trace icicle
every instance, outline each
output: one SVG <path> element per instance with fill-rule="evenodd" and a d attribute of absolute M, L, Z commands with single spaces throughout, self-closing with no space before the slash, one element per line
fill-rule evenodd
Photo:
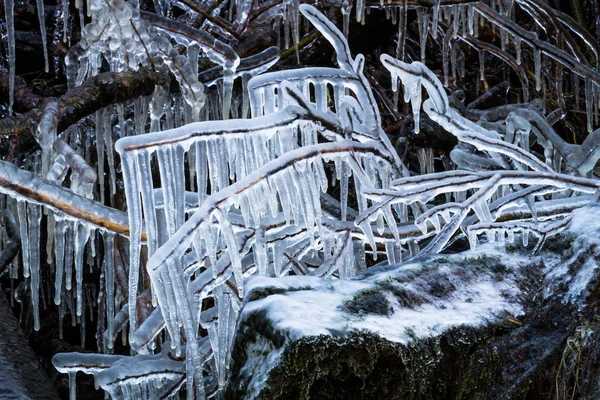
<path fill-rule="evenodd" d="M 52 265 L 54 260 L 52 256 L 53 243 L 55 234 L 55 225 L 56 223 L 53 212 L 49 210 L 44 210 L 47 211 L 47 229 L 46 252 L 46 262 L 48 265 Z"/>
<path fill-rule="evenodd" d="M 348 191 L 349 193 L 348 186 L 348 173 L 347 168 L 345 163 L 338 163 L 341 164 L 340 191 L 341 215 L 341 221 L 347 221 L 347 213 Z"/>
<path fill-rule="evenodd" d="M 34 321 L 34 330 L 39 331 L 40 326 L 39 307 L 39 295 L 40 273 L 40 255 L 41 251 L 40 246 L 40 232 L 41 210 L 41 206 L 33 204 L 28 204 L 27 208 L 28 214 L 29 247 L 28 251 L 30 252 L 29 259 L 30 264 L 31 280 L 32 305 Z"/>
<path fill-rule="evenodd" d="M 356 7 L 356 21 L 360 23 L 364 24 L 365 14 L 365 0 L 357 0 Z"/>
<path fill-rule="evenodd" d="M 70 372 L 68 373 L 69 377 L 69 399 L 72 400 L 76 400 L 76 372 Z"/>
<path fill-rule="evenodd" d="M 113 332 L 114 318 L 114 309 L 115 305 L 114 296 L 114 234 L 107 232 L 103 232 L 104 244 L 104 251 L 105 249 L 104 258 L 105 276 L 106 306 L 107 328 L 107 332 Z M 108 335 L 107 342 L 107 348 L 112 349 L 114 344 L 112 335 Z"/>
<path fill-rule="evenodd" d="M 593 130 L 593 116 L 594 112 L 593 107 L 593 81 L 587 77 L 584 84 L 585 92 L 586 115 L 587 121 L 587 130 L 590 134 Z"/>
<path fill-rule="evenodd" d="M 476 17 L 476 13 L 475 9 L 472 5 L 468 5 L 467 7 L 468 29 L 469 35 L 474 35 L 474 28 Z"/>
<path fill-rule="evenodd" d="M 54 100 L 46 103 L 43 110 L 43 114 L 37 129 L 37 140 L 42 150 L 42 176 L 46 176 L 51 166 L 52 159 L 53 145 L 56 139 L 58 118 L 58 102 Z"/>
<path fill-rule="evenodd" d="M 103 205 L 105 203 L 104 174 L 104 134 L 105 128 L 104 126 L 106 122 L 105 111 L 97 111 L 95 116 L 96 120 L 95 128 L 96 138 L 96 142 L 98 173 L 97 172 L 98 177 L 100 197 L 100 201 Z"/>
<path fill-rule="evenodd" d="M 344 0 L 341 6 L 341 10 L 343 18 L 343 33 L 347 40 L 348 37 L 349 31 L 350 16 L 351 16 L 352 3 L 348 0 Z"/>
<path fill-rule="evenodd" d="M 17 201 L 19 225 L 21 240 L 21 251 L 23 259 L 23 274 L 26 279 L 30 276 L 30 259 L 29 261 L 30 252 L 29 247 L 30 247 L 28 227 L 27 206 L 24 201 Z"/>
<path fill-rule="evenodd" d="M 47 46 L 45 19 L 44 4 L 43 0 L 36 0 L 36 5 L 40 28 L 42 43 L 42 47 L 44 55 L 45 68 L 45 72 L 48 73 L 49 71 L 49 66 Z"/>
<path fill-rule="evenodd" d="M 121 154 L 123 173 L 123 178 L 125 185 L 128 208 L 128 216 L 131 234 L 130 239 L 130 261 L 129 284 L 129 298 L 128 304 L 130 315 L 130 319 L 129 342 L 135 341 L 134 335 L 137 328 L 136 302 L 138 289 L 141 236 L 142 224 L 142 217 L 139 198 L 139 187 L 138 172 L 139 168 L 136 161 L 136 156 L 135 152 Z M 174 204 L 168 202 L 164 204 Z"/>
<path fill-rule="evenodd" d="M 62 0 L 63 25 L 63 42 L 67 44 L 68 30 L 69 8 L 69 1 L 67 0 Z"/>
<path fill-rule="evenodd" d="M 485 81 L 485 54 L 484 50 L 479 50 L 479 63 L 480 77 L 480 81 Z"/>
<path fill-rule="evenodd" d="M 8 42 L 8 53 L 9 75 L 9 114 L 12 114 L 12 109 L 14 102 L 14 91 L 16 67 L 15 46 L 14 14 L 14 0 L 4 0 L 4 6 L 6 19 Z"/>
<path fill-rule="evenodd" d="M 419 40 L 421 52 L 421 62 L 425 64 L 426 52 L 427 39 L 429 28 L 429 13 L 423 11 L 423 9 L 419 7 L 417 10 L 418 26 L 419 32 L 419 36 L 420 40 Z"/>
<path fill-rule="evenodd" d="M 74 238 L 74 228 L 73 223 L 66 224 L 65 247 L 65 262 L 64 266 L 65 280 L 65 290 L 71 290 L 72 286 L 72 274 L 73 260 Z"/>
<path fill-rule="evenodd" d="M 57 306 L 61 303 L 62 283 L 64 272 L 65 244 L 65 240 L 66 222 L 62 219 L 57 220 L 57 225 L 55 229 L 55 257 L 56 261 L 55 270 L 55 292 L 54 301 Z"/>
<path fill-rule="evenodd" d="M 77 301 L 76 312 L 77 316 L 82 316 L 83 300 L 82 294 L 83 292 L 83 259 L 85 246 L 89 237 L 89 230 L 86 225 L 80 223 L 76 223 L 74 228 L 75 230 L 75 261 L 76 285 L 76 295 Z"/>
<path fill-rule="evenodd" d="M 535 71 L 536 87 L 536 91 L 540 91 L 541 89 L 541 51 L 538 49 L 534 49 L 534 67 Z"/>

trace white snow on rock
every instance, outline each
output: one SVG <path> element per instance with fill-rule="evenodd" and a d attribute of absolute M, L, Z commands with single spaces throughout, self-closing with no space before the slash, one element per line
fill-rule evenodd
<path fill-rule="evenodd" d="M 328 280 L 311 277 L 290 276 L 282 278 L 252 277 L 245 286 L 250 299 L 259 298 L 246 304 L 241 314 L 241 323 L 255 312 L 266 312 L 266 318 L 275 330 L 286 336 L 288 344 L 303 337 L 347 334 L 353 331 L 370 331 L 392 342 L 407 344 L 418 339 L 439 335 L 453 327 L 464 326 L 476 327 L 503 320 L 507 316 L 520 316 L 524 311 L 519 300 L 522 294 L 518 283 L 525 278 L 529 266 L 540 264 L 541 258 L 507 253 L 491 245 L 483 245 L 476 250 L 454 255 L 428 257 L 393 266 L 375 267 L 365 274 L 354 279 L 344 280 Z M 258 394 L 265 384 L 268 372 L 277 365 L 285 346 L 278 348 L 260 336 L 257 341 L 247 347 L 248 360 L 240 373 L 252 375 L 248 387 L 248 398 Z M 348 312 L 348 306 L 362 295 L 380 292 L 389 303 L 389 315 L 367 312 Z M 395 296 L 394 291 L 406 294 L 403 299 L 411 298 L 410 305 Z M 268 288 L 267 293 L 275 293 L 260 299 L 260 292 Z"/>

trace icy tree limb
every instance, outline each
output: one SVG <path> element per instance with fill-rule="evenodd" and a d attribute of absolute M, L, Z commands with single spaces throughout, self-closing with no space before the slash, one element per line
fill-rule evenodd
<path fill-rule="evenodd" d="M 57 133 L 62 132 L 72 125 L 77 123 L 82 119 L 107 106 L 126 102 L 136 98 L 152 94 L 157 83 L 166 82 L 167 76 L 141 67 L 138 71 L 115 73 L 110 72 L 99 74 L 83 85 L 69 91 L 58 100 L 58 114 Z M 26 113 L 17 116 L 0 119 L 0 135 L 21 134 L 28 131 L 33 132 L 43 115 L 40 109 L 35 108 Z"/>
<path fill-rule="evenodd" d="M 126 236 L 130 234 L 127 216 L 122 212 L 105 206 L 97 202 L 75 194 L 69 190 L 35 176 L 31 172 L 20 169 L 10 163 L 0 161 L 0 192 L 36 204 L 42 205 L 51 209 L 56 212 L 62 212 L 70 217 L 96 226 L 101 229 L 111 231 Z M 146 234 L 142 232 L 142 240 L 145 240 Z"/>
<path fill-rule="evenodd" d="M 600 72 L 580 62 L 574 57 L 565 51 L 560 49 L 545 41 L 539 39 L 537 33 L 527 31 L 516 23 L 505 17 L 495 12 L 492 8 L 485 4 L 478 2 L 474 7 L 488 20 L 496 25 L 500 28 L 518 37 L 523 41 L 532 47 L 540 50 L 548 56 L 552 58 L 572 71 L 582 77 L 590 79 L 600 85 Z"/>
<path fill-rule="evenodd" d="M 255 76 L 262 73 L 267 70 L 279 60 L 280 50 L 275 46 L 268 48 L 257 54 L 244 58 L 240 59 L 240 62 L 234 74 L 234 78 L 238 78 L 244 74 Z M 206 85 L 210 86 L 223 77 L 223 67 L 217 66 L 200 73 L 198 79 Z"/>
<path fill-rule="evenodd" d="M 384 65 L 392 73 L 392 84 L 396 84 L 398 77 L 405 86 L 405 100 L 411 100 L 413 113 L 416 117 L 420 111 L 421 103 L 421 84 L 427 91 L 429 97 L 423 104 L 423 109 L 433 121 L 449 132 L 456 136 L 459 141 L 475 146 L 478 150 L 490 152 L 494 159 L 504 165 L 504 161 L 499 156 L 500 154 L 526 165 L 533 170 L 544 171 L 551 171 L 550 167 L 523 149 L 500 139 L 498 133 L 490 131 L 466 119 L 455 110 L 449 106 L 448 98 L 440 81 L 426 66 L 419 62 L 408 64 L 395 59 L 383 53 L 381 60 Z"/>
<path fill-rule="evenodd" d="M 228 20 L 222 18 L 218 15 L 213 15 L 211 9 L 206 10 L 203 8 L 206 4 L 191 0 L 176 0 L 179 2 L 190 8 L 190 9 L 199 14 L 204 18 L 212 23 L 217 26 L 223 29 L 230 34 L 236 39 L 239 40 L 240 38 L 240 34 L 231 24 Z"/>

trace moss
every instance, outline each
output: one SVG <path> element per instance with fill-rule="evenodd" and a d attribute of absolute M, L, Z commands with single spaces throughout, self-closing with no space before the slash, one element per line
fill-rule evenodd
<path fill-rule="evenodd" d="M 268 287 L 255 289 L 248 293 L 246 297 L 246 301 L 249 302 L 259 300 L 275 294 L 282 294 L 288 292 L 307 290 L 309 290 L 312 288 L 309 286 L 305 286 L 303 287 L 282 288 L 272 287 Z"/>
<path fill-rule="evenodd" d="M 414 347 L 407 347 L 387 341 L 372 333 L 361 331 L 354 331 L 345 338 L 335 338 L 324 336 L 300 339 L 284 352 L 280 365 L 274 369 L 269 376 L 268 385 L 261 393 L 259 398 L 268 399 L 401 399 L 422 398 L 427 392 L 428 381 L 432 376 L 431 372 L 436 364 L 436 350 L 432 340 L 427 340 Z"/>
<path fill-rule="evenodd" d="M 555 253 L 560 254 L 567 250 L 571 248 L 572 245 L 576 238 L 574 235 L 569 232 L 565 232 L 557 234 L 546 239 L 545 244 L 544 242 L 543 250 Z"/>
<path fill-rule="evenodd" d="M 397 301 L 400 306 L 406 308 L 413 308 L 421 305 L 427 302 L 427 300 L 410 290 L 395 285 L 388 281 L 377 282 L 377 284 L 384 290 L 389 292 L 393 294 Z"/>
<path fill-rule="evenodd" d="M 485 385 L 498 369 L 499 362 L 497 354 L 491 354 L 482 365 L 481 356 L 472 350 L 493 335 L 493 329 L 481 329 L 457 328 L 438 338 L 421 338 L 407 345 L 391 342 L 375 334 L 364 331 L 352 331 L 345 336 L 336 338 L 324 335 L 313 337 L 306 337 L 289 344 L 283 353 L 279 364 L 269 373 L 265 387 L 256 398 L 263 399 L 328 399 L 332 400 L 353 399 L 419 400 L 448 399 L 484 399 L 488 389 Z"/>
<path fill-rule="evenodd" d="M 268 321 L 266 310 L 261 310 L 249 314 L 245 316 L 237 330 L 232 351 L 231 374 L 233 378 L 233 383 L 228 386 L 226 398 L 242 398 L 244 391 L 239 389 L 247 386 L 251 376 L 241 372 L 241 368 L 245 365 L 248 360 L 247 348 L 251 347 L 251 344 L 257 343 L 262 340 L 270 345 L 271 349 L 281 348 L 286 343 L 286 338 L 285 333 L 275 328 L 269 319 Z"/>
<path fill-rule="evenodd" d="M 379 288 L 375 288 L 362 291 L 357 294 L 350 300 L 346 300 L 340 308 L 343 311 L 355 314 L 369 314 L 367 313 L 382 315 L 389 315 L 392 313 L 392 309 L 388 300 L 384 293 Z"/>

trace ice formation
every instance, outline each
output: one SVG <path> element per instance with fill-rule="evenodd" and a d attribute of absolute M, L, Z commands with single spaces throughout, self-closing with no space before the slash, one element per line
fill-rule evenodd
<path fill-rule="evenodd" d="M 206 398 L 220 392 L 226 385 L 236 327 L 250 276 L 308 275 L 317 278 L 346 279 L 367 270 L 366 255 L 391 265 L 421 254 L 442 252 L 459 236 L 467 237 L 474 252 L 481 241 L 504 243 L 536 237 L 539 252 L 546 238 L 569 227 L 573 211 L 595 201 L 599 183 L 591 175 L 600 156 L 599 130 L 592 131 L 598 118 L 599 46 L 572 18 L 530 0 L 517 1 L 535 20 L 550 19 L 565 36 L 562 49 L 515 24 L 509 17 L 513 2 L 498 2 L 496 9 L 481 2 L 460 4 L 440 0 L 427 9 L 404 1 L 376 5 L 363 1 L 341 3 L 342 32 L 316 8 L 291 0 L 272 6 L 257 18 L 275 23 L 282 47 L 297 49 L 309 22 L 334 48 L 337 68 L 314 67 L 267 72 L 279 60 L 280 48 L 274 47 L 241 59 L 229 39 L 245 29 L 255 6 L 251 1 L 232 1 L 230 21 L 221 27 L 216 13 L 198 29 L 170 18 L 174 6 L 193 14 L 195 5 L 185 1 L 156 1 L 157 14 L 140 11 L 138 2 L 89 0 L 86 4 L 90 20 L 83 29 L 81 41 L 72 47 L 65 61 L 70 90 L 79 86 L 108 66 L 113 73 L 148 68 L 175 76 L 180 93 L 172 97 L 168 83 L 158 84 L 152 96 L 98 110 L 90 123 L 58 132 L 60 109 L 56 101 L 45 102 L 35 137 L 42 150 L 33 173 L 0 161 L 0 189 L 17 218 L 22 252 L 22 271 L 31 289 L 35 329 L 40 327 L 41 237 L 47 237 L 46 254 L 55 271 L 52 297 L 59 310 L 61 335 L 63 319 L 67 314 L 85 330 L 86 310 L 97 304 L 99 354 L 59 354 L 53 359 L 57 370 L 69 374 L 74 398 L 76 372 L 94 375 L 96 381 L 112 398 L 175 398 L 184 387 L 189 398 Z M 569 71 L 584 90 L 589 136 L 579 145 L 566 143 L 553 129 L 541 108 L 515 105 L 489 111 L 477 111 L 477 101 L 466 107 L 469 119 L 446 94 L 445 85 L 461 74 L 459 40 L 479 51 L 481 81 L 485 81 L 486 54 L 497 56 L 518 74 L 523 102 L 530 100 L 529 84 L 538 91 L 549 85 L 549 61 Z M 385 133 L 363 55 L 351 56 L 347 39 L 353 7 L 357 22 L 366 23 L 366 8 L 382 6 L 399 29 L 395 56 L 381 55 L 381 63 L 391 73 L 393 91 L 410 103 L 415 134 L 421 132 L 423 114 L 458 139 L 443 172 L 437 171 L 433 149 L 423 148 L 416 154 L 422 175 L 412 176 Z M 406 62 L 407 8 L 417 9 L 420 61 Z M 429 37 L 441 41 L 443 50 L 443 83 L 425 64 Z M 6 17 L 12 108 L 15 71 L 14 25 L 11 12 Z M 478 40 L 478 29 L 487 22 L 501 30 L 500 48 Z M 84 264 L 103 272 L 98 292 L 84 285 Z M 133 353 L 129 357 L 111 355 L 120 331 Z M 114 199 L 123 183 L 127 212 L 117 210 Z M 580 52 L 577 40 L 584 42 L 594 57 L 591 63 Z M 64 38 L 68 31 L 68 1 L 63 1 Z M 217 66 L 198 72 L 198 61 L 201 57 Z M 530 83 L 522 63 L 531 62 L 535 82 Z M 544 150 L 541 157 L 529 148 L 533 139 Z M 123 256 L 123 237 L 129 241 L 128 261 Z M 11 277 L 18 277 L 18 263 L 12 263 Z M 38 0 L 38 12 L 43 26 L 43 2 Z M 13 1 L 5 0 L 5 10 L 13 10 Z M 46 224 L 48 231 L 44 236 L 38 226 Z M 241 94 L 233 82 L 240 80 Z M 83 16 L 83 3 L 76 3 Z"/>

